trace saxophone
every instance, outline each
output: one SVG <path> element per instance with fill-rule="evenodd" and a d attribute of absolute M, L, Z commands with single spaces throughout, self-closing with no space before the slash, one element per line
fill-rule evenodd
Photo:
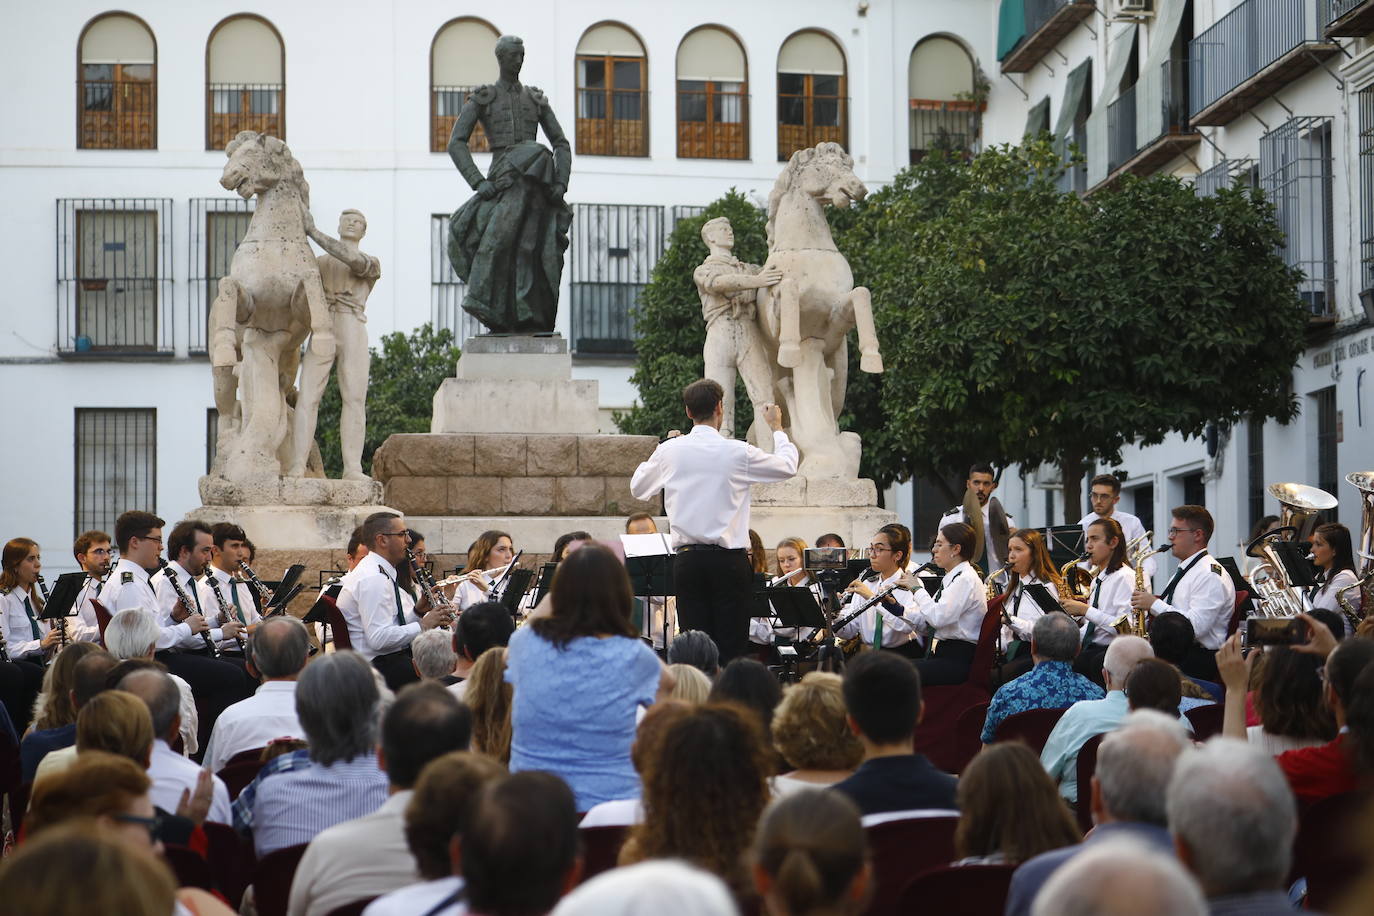
<path fill-rule="evenodd" d="M 1129 560 L 1134 568 L 1135 578 L 1135 591 L 1142 592 L 1146 591 L 1145 573 L 1145 561 L 1158 554 L 1170 550 L 1171 546 L 1167 543 L 1155 548 L 1149 546 L 1153 536 L 1152 530 L 1138 540 L 1140 545 L 1131 555 Z M 1123 616 L 1113 623 L 1113 628 L 1118 633 L 1124 635 L 1134 635 L 1148 640 L 1148 625 L 1149 609 L 1144 609 L 1137 611 L 1132 607 Z"/>

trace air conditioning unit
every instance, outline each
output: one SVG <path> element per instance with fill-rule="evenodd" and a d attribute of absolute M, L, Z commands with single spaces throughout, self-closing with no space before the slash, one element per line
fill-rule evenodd
<path fill-rule="evenodd" d="M 1136 15 L 1152 13 L 1153 5 L 1152 0 L 1116 0 L 1117 11 L 1122 14 Z"/>

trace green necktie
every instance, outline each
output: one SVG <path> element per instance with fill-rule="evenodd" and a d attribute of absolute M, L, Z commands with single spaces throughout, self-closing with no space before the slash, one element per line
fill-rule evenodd
<path fill-rule="evenodd" d="M 882 648 L 883 620 L 881 608 L 878 608 L 876 612 L 876 618 L 873 641 L 874 650 Z"/>
<path fill-rule="evenodd" d="M 32 639 L 38 640 L 42 638 L 39 627 L 33 612 L 29 597 L 25 596 L 23 599 L 23 603 L 31 628 Z"/>
<path fill-rule="evenodd" d="M 238 618 L 240 622 L 246 624 L 246 619 L 242 611 L 240 600 L 237 594 L 237 581 L 230 577 L 231 593 L 231 599 Z"/>
<path fill-rule="evenodd" d="M 404 626 L 405 622 L 401 595 L 401 591 L 398 584 L 395 580 L 391 580 L 394 592 L 396 608 L 396 624 L 399 626 Z"/>

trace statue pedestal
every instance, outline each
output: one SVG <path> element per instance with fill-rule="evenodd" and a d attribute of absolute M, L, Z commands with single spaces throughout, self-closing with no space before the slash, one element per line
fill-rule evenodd
<path fill-rule="evenodd" d="M 864 546 L 882 525 L 898 522 L 896 512 L 877 507 L 877 490 L 873 480 L 798 477 L 775 483 L 753 485 L 751 492 L 751 527 L 759 533 L 765 545 L 770 550 L 785 537 L 798 536 L 811 545 L 822 534 L 830 532 L 840 534 L 848 546 Z"/>
<path fill-rule="evenodd" d="M 572 380 L 568 342 L 560 336 L 493 336 L 469 338 L 465 343 L 457 365 L 456 378 L 445 379 L 434 396 L 431 433 L 560 434 L 595 435 L 598 431 L 599 386 L 595 380 Z"/>

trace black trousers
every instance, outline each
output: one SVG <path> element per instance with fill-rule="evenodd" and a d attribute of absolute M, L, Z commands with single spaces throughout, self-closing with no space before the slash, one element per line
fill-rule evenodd
<path fill-rule="evenodd" d="M 744 549 L 735 550 L 696 548 L 679 552 L 674 562 L 674 582 L 677 594 L 677 610 L 679 626 L 684 630 L 704 630 L 717 645 L 722 666 L 732 658 L 750 654 L 748 635 L 752 571 Z"/>
<path fill-rule="evenodd" d="M 1087 678 L 1100 687 L 1106 689 L 1102 672 L 1107 646 L 1094 642 L 1081 648 L 1073 663 L 1073 670 Z"/>
<path fill-rule="evenodd" d="M 381 673 L 388 687 L 394 692 L 409 684 L 420 681 L 419 675 L 415 671 L 410 650 L 406 649 L 401 651 L 373 657 L 372 665 Z"/>
<path fill-rule="evenodd" d="M 40 664 L 25 660 L 0 663 L 0 699 L 18 735 L 22 736 L 32 719 L 32 707 L 42 685 L 44 670 Z"/>
<path fill-rule="evenodd" d="M 933 653 L 915 662 L 923 686 L 964 684 L 969 675 L 972 661 L 976 648 L 975 643 L 958 640 L 938 640 Z"/>
<path fill-rule="evenodd" d="M 161 650 L 154 655 L 170 672 L 185 680 L 191 687 L 195 699 L 199 721 L 197 733 L 201 754 L 207 746 L 214 723 L 225 708 L 252 695 L 258 684 L 248 677 L 242 659 L 213 658 L 204 652 Z"/>
<path fill-rule="evenodd" d="M 1195 679 L 1215 682 L 1219 681 L 1219 676 L 1215 658 L 1216 650 L 1207 649 L 1195 641 L 1179 668 L 1186 675 Z"/>

